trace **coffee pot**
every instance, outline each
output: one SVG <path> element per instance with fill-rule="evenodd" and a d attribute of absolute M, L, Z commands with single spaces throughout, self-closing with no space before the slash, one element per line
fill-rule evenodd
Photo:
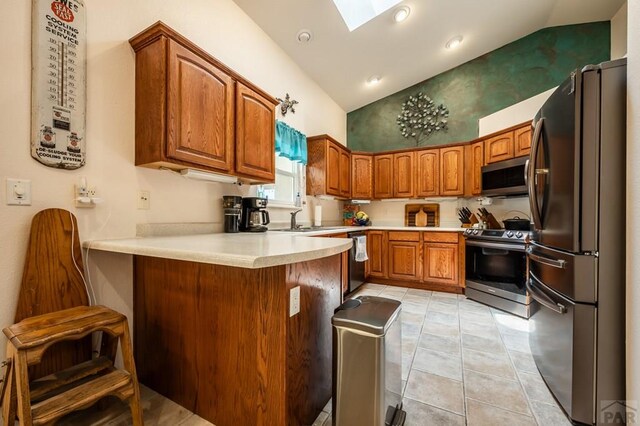
<path fill-rule="evenodd" d="M 267 206 L 268 201 L 266 198 L 254 197 L 247 197 L 242 199 L 242 208 L 240 226 L 240 231 L 247 232 L 264 232 L 268 230 L 267 226 L 270 222 L 269 213 L 265 210 Z"/>

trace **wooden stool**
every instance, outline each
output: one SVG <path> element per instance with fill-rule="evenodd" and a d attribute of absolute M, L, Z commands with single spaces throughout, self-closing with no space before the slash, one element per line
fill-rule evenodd
<path fill-rule="evenodd" d="M 28 318 L 3 330 L 9 341 L 7 347 L 7 357 L 10 363 L 4 398 L 3 413 L 5 425 L 14 426 L 17 406 L 20 425 L 46 425 L 73 411 L 86 408 L 105 396 L 112 395 L 128 402 L 134 425 L 143 425 L 138 385 L 127 319 L 124 315 L 102 306 L 81 306 Z M 76 340 L 98 331 L 103 331 L 103 341 L 100 356 L 29 383 L 28 367 L 39 363 L 45 351 L 53 344 L 67 340 Z M 121 344 L 124 370 L 115 369 L 114 364 L 118 340 Z"/>

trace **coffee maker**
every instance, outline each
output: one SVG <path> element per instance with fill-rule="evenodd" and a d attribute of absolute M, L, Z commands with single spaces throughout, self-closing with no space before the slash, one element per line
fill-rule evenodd
<path fill-rule="evenodd" d="M 264 232 L 268 230 L 266 225 L 270 223 L 269 214 L 265 209 L 268 201 L 266 198 L 252 197 L 247 197 L 242 199 L 242 209 L 240 227 L 240 231 L 247 232 Z"/>
<path fill-rule="evenodd" d="M 235 233 L 239 232 L 240 221 L 241 215 L 242 197 L 238 196 L 223 196 L 224 222 L 224 233 Z"/>

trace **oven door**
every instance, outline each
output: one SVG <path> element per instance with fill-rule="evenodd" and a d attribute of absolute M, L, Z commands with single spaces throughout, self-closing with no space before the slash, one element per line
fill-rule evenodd
<path fill-rule="evenodd" d="M 504 298 L 526 303 L 526 288 L 525 284 L 526 270 L 526 264 L 525 249 L 523 245 L 514 243 L 467 239 L 466 243 L 465 258 L 466 281 L 468 286 L 478 288 Z"/>

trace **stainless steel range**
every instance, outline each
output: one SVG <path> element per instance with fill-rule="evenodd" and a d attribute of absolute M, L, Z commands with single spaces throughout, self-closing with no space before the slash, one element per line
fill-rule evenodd
<path fill-rule="evenodd" d="M 525 241 L 529 236 L 529 232 L 499 229 L 467 229 L 464 233 L 466 240 L 466 259 L 465 263 L 466 275 L 466 297 L 528 319 L 536 307 L 526 288 L 527 267 Z"/>

